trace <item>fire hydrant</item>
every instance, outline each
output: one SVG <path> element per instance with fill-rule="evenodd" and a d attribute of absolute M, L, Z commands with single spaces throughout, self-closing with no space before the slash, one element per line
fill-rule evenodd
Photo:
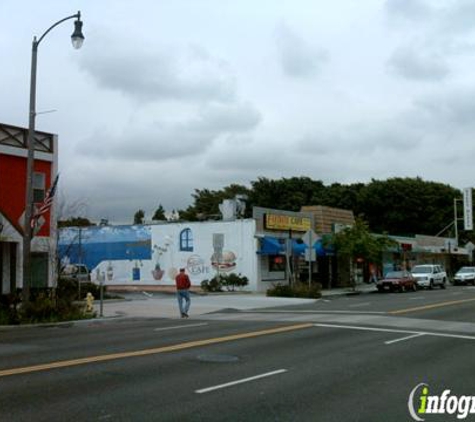
<path fill-rule="evenodd" d="M 93 312 L 93 309 L 94 297 L 89 291 L 86 296 L 86 312 Z"/>

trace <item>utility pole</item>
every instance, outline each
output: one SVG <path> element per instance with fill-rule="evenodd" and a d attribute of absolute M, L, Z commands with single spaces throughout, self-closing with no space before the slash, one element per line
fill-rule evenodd
<path fill-rule="evenodd" d="M 78 272 L 77 276 L 78 286 L 78 300 L 81 300 L 81 282 L 82 252 L 82 228 L 80 227 L 77 229 L 79 230 L 78 237 Z"/>
<path fill-rule="evenodd" d="M 455 241 L 455 246 L 458 247 L 458 224 L 457 219 L 458 221 L 457 203 L 458 199 L 454 198 L 454 223 Z"/>

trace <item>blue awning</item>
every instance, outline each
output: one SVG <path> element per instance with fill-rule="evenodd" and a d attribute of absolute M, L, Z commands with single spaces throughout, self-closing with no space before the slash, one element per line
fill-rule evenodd
<path fill-rule="evenodd" d="M 285 242 L 281 244 L 281 239 L 276 238 L 274 237 L 266 236 L 261 239 L 260 245 L 261 247 L 257 253 L 263 255 L 274 255 L 285 254 L 286 250 Z M 297 240 L 293 239 L 292 244 L 292 253 L 295 255 L 303 255 L 307 249 L 307 245 L 303 243 L 299 243 Z M 325 250 L 321 240 L 318 240 L 313 246 L 316 252 L 317 256 L 326 256 L 326 252 L 330 252 L 330 250 Z"/>
<path fill-rule="evenodd" d="M 266 236 L 261 239 L 261 249 L 257 252 L 258 254 L 267 255 L 276 255 L 284 253 L 284 245 L 279 242 L 279 239 L 272 237 Z"/>
<path fill-rule="evenodd" d="M 298 243 L 295 239 L 293 242 L 293 253 L 297 255 L 303 255 L 307 249 L 308 248 L 306 244 L 304 243 Z M 318 241 L 314 243 L 313 248 L 316 252 L 317 257 L 318 256 L 326 256 L 326 252 L 325 248 L 324 248 L 321 240 L 318 240 Z"/>

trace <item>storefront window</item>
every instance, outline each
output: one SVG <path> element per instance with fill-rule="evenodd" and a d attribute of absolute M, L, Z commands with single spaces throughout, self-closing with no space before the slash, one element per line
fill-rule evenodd
<path fill-rule="evenodd" d="M 268 256 L 269 268 L 269 272 L 281 272 L 285 271 L 285 257 L 281 255 L 270 255 Z"/>

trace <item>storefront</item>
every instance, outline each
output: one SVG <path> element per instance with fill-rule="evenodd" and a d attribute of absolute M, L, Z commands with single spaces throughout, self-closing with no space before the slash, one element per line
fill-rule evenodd
<path fill-rule="evenodd" d="M 312 213 L 284 211 L 266 208 L 253 207 L 253 217 L 256 222 L 256 237 L 259 243 L 257 248 L 258 264 L 258 273 L 261 284 L 261 290 L 265 290 L 275 284 L 287 284 L 297 281 L 308 281 L 309 274 L 308 247 L 304 240 L 305 233 L 312 232 L 315 226 L 314 218 Z M 310 267 L 311 277 L 315 282 L 319 267 L 318 260 L 326 255 L 320 235 L 311 241 L 313 247 L 312 260 Z"/>

